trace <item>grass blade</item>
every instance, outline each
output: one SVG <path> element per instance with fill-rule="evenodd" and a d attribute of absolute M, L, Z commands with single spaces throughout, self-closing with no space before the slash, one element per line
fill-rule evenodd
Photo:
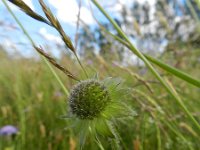
<path fill-rule="evenodd" d="M 145 57 L 150 61 L 166 71 L 185 81 L 200 88 L 200 80 L 198 80 L 192 77 L 184 72 L 180 71 L 180 70 L 173 67 L 164 63 L 163 62 L 148 55 L 144 54 Z"/>

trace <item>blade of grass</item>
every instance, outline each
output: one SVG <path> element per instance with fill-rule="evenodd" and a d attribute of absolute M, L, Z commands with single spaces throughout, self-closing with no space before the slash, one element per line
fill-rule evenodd
<path fill-rule="evenodd" d="M 128 37 L 126 35 L 117 24 L 108 14 L 100 5 L 96 0 L 91 0 L 94 4 L 102 13 L 110 22 L 114 27 L 120 35 L 128 43 L 130 47 L 130 50 L 135 54 L 141 59 L 143 60 L 143 61 L 154 75 L 161 83 L 172 97 L 174 98 L 179 105 L 184 111 L 186 114 L 194 124 L 199 131 L 200 131 L 200 125 L 197 121 L 192 115 L 185 105 L 181 100 L 179 97 L 177 97 L 173 90 L 162 78 L 150 63 L 142 53 L 137 49 L 135 47 L 130 41 Z"/>
<path fill-rule="evenodd" d="M 200 8 L 200 0 L 195 0 L 195 2 L 197 3 L 199 10 Z"/>
<path fill-rule="evenodd" d="M 42 48 L 37 47 L 34 45 L 35 50 L 37 50 L 37 52 L 43 56 L 53 65 L 68 76 L 68 77 L 73 79 L 77 81 L 80 81 L 78 78 L 73 75 L 70 71 L 59 64 L 57 62 L 55 59 L 46 53 L 44 51 Z"/>
<path fill-rule="evenodd" d="M 199 17 L 195 9 L 194 8 L 193 5 L 192 5 L 190 0 L 186 0 L 186 3 L 190 11 L 191 11 L 191 13 L 195 20 L 198 22 L 198 25 L 200 27 L 200 20 Z M 198 3 L 197 0 L 196 3 Z M 200 3 L 199 4 L 200 4 Z M 199 5 L 200 6 L 200 5 Z M 200 9 L 200 8 L 199 9 Z"/>
<path fill-rule="evenodd" d="M 161 68 L 170 73 L 183 80 L 195 86 L 200 88 L 200 80 L 198 80 L 194 78 L 188 74 L 184 72 L 180 71 L 180 70 L 173 67 L 164 63 L 163 62 L 148 55 L 144 54 L 145 57 L 150 61 Z"/>
<path fill-rule="evenodd" d="M 158 123 L 157 122 L 155 123 L 157 134 L 157 150 L 162 150 L 161 144 L 162 145 L 161 141 L 161 137 L 160 130 Z"/>
<path fill-rule="evenodd" d="M 47 24 L 51 26 L 51 23 L 40 15 L 33 11 L 24 1 L 20 0 L 9 0 L 9 2 L 17 6 L 18 7 L 25 13 L 31 17 L 39 21 Z"/>

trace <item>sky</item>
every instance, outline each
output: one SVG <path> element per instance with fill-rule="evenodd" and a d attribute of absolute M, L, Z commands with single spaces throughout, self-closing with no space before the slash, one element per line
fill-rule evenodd
<path fill-rule="evenodd" d="M 0 4 L 0 16 L 2 16 L 0 19 L 0 24 L 3 26 L 0 26 L 0 32 L 1 30 L 0 39 L 1 43 L 8 49 L 10 53 L 15 53 L 13 52 L 20 51 L 25 56 L 32 56 L 33 54 L 30 44 L 26 37 L 22 34 L 21 30 L 9 13 L 1 1 Z M 50 27 L 31 18 L 26 15 L 15 6 L 11 3 L 7 2 L 17 17 L 34 40 L 38 45 L 44 45 L 48 43 L 48 45 L 55 45 L 55 43 L 62 46 L 63 44 L 58 34 L 55 30 Z M 76 24 L 77 16 L 79 8 L 79 3 L 75 0 L 45 0 L 44 2 L 49 6 L 54 14 L 60 21 L 65 31 L 71 38 L 73 41 L 76 30 Z M 81 10 L 81 19 L 87 24 L 91 26 L 96 24 L 91 14 L 88 5 L 83 0 Z M 34 11 L 44 16 L 38 1 L 34 0 L 23 0 L 27 5 L 31 7 Z M 55 49 L 54 51 L 55 55 L 60 55 Z M 24 49 L 24 45 L 26 45 L 25 47 Z"/>
<path fill-rule="evenodd" d="M 28 40 L 7 10 L 1 0 L 0 2 L 0 18 L 0 42 L 9 52 L 11 54 L 15 55 L 16 51 L 27 57 L 31 56 L 35 54 Z M 62 46 L 64 45 L 56 30 L 49 26 L 39 22 L 31 18 L 26 15 L 18 8 L 12 4 L 7 1 L 7 2 L 14 13 L 20 21 L 31 36 L 36 44 L 43 46 L 49 44 L 54 50 L 50 51 L 57 57 L 60 53 L 56 48 L 55 44 Z M 61 23 L 65 31 L 70 37 L 73 41 L 75 36 L 76 30 L 76 26 L 77 16 L 79 8 L 79 0 L 43 0 L 49 6 L 53 13 L 58 19 Z M 95 22 L 91 14 L 90 8 L 87 0 L 82 0 L 81 13 L 80 18 L 87 24 L 91 26 L 95 26 Z M 117 14 L 117 13 L 121 8 L 116 2 L 116 0 L 109 0 L 111 1 L 104 0 L 99 1 L 103 7 L 109 7 L 108 11 L 113 14 Z M 31 9 L 43 16 L 45 16 L 37 0 L 23 0 Z M 95 17 L 97 17 L 101 21 L 105 21 L 105 19 L 98 10 L 93 7 L 95 13 Z M 127 5 L 131 3 L 131 0 L 119 0 L 120 3 L 126 3 Z M 108 6 L 112 5 L 112 7 Z"/>
<path fill-rule="evenodd" d="M 10 53 L 14 53 L 18 51 L 25 56 L 31 56 L 35 53 L 31 47 L 30 43 L 19 27 L 9 13 L 1 1 L 0 2 L 0 18 L 0 43 L 8 49 Z M 16 7 L 8 2 L 7 2 L 17 17 L 31 36 L 37 45 L 43 45 L 41 46 L 50 45 L 51 49 L 55 49 L 51 51 L 55 56 L 59 56 L 59 51 L 56 50 L 55 44 L 63 47 L 63 43 L 56 30 L 49 26 L 35 20 L 29 17 Z M 79 8 L 79 0 L 43 0 L 49 6 L 53 13 L 58 19 L 61 23 L 65 31 L 70 37 L 74 42 L 74 36 L 76 32 L 76 26 L 77 16 Z M 99 0 L 99 3 L 107 10 L 109 14 L 113 17 L 117 16 L 119 11 L 121 10 L 121 6 L 119 3 L 129 6 L 132 4 L 133 0 Z M 91 14 L 90 8 L 88 4 L 89 0 L 82 0 L 81 13 L 81 19 L 87 24 L 95 27 L 96 23 Z M 23 0 L 27 5 L 31 7 L 34 11 L 43 16 L 45 16 L 37 0 Z M 101 13 L 93 6 L 92 8 L 96 18 L 100 21 L 106 21 L 105 17 L 103 17 Z M 150 4 L 152 8 L 156 0 L 149 0 Z M 137 0 L 141 3 L 146 3 L 146 0 Z"/>

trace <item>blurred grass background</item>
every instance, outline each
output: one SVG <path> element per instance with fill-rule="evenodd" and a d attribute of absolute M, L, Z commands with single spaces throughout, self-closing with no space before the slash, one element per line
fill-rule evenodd
<path fill-rule="evenodd" d="M 98 74 L 101 80 L 107 77 L 119 77 L 125 80 L 126 86 L 130 88 L 132 93 L 128 98 L 137 115 L 133 120 L 124 120 L 124 122 L 117 123 L 117 130 L 121 137 L 121 144 L 124 150 L 132 149 L 137 150 L 175 150 L 198 150 L 200 146 L 200 135 L 192 122 L 191 122 L 177 103 L 156 79 L 142 62 L 138 60 L 134 62 L 128 61 L 133 54 L 127 52 L 127 49 L 102 31 L 100 27 L 93 29 L 84 24 L 80 31 L 78 44 L 81 49 L 79 52 L 81 62 L 88 73 L 90 77 Z M 21 53 L 15 53 L 11 56 L 6 48 L 3 45 L 0 50 L 0 127 L 7 125 L 13 125 L 19 128 L 20 133 L 14 138 L 10 139 L 0 136 L 0 150 L 8 150 L 12 149 L 23 150 L 33 150 L 37 149 L 42 150 L 72 150 L 77 149 L 78 138 L 71 132 L 68 120 L 61 117 L 69 112 L 67 104 L 68 98 L 64 91 L 55 79 L 52 73 L 42 60 L 35 57 L 28 58 L 23 57 Z M 152 23 L 148 15 L 149 11 L 146 5 L 139 6 L 134 4 L 133 15 L 136 19 L 130 21 L 125 16 L 121 22 L 115 18 L 115 20 L 122 29 L 124 24 L 131 30 L 125 30 L 128 37 L 132 37 L 139 38 L 139 49 L 143 52 L 147 53 L 170 65 L 187 73 L 198 80 L 200 79 L 200 48 L 199 23 L 192 14 L 185 13 L 185 15 L 181 21 L 174 23 L 177 16 L 168 16 L 167 13 L 171 3 L 157 0 L 158 4 L 156 15 L 159 23 L 158 31 L 157 29 L 154 34 L 146 32 L 142 33 L 142 28 Z M 163 78 L 176 90 L 184 104 L 195 119 L 200 123 L 200 89 L 154 66 Z M 63 47 L 55 45 L 56 49 L 61 52 L 61 57 L 57 61 L 81 79 L 86 79 L 79 65 L 70 52 L 66 52 Z M 55 69 L 63 84 L 69 91 L 76 82 L 71 80 L 59 70 Z M 95 144 L 88 140 L 84 149 L 98 149 Z M 109 142 L 102 138 L 102 143 L 105 149 L 111 149 Z M 159 46 L 167 39 L 168 41 L 167 45 L 163 51 L 159 51 Z M 190 27 L 194 24 L 195 28 L 190 32 L 182 34 L 182 30 Z M 110 23 L 103 24 L 107 30 L 112 31 L 114 30 Z M 51 45 L 44 45 L 44 50 L 51 50 Z M 124 8 L 121 15 L 125 15 L 128 11 Z M 166 36 L 160 37 L 164 29 Z M 198 7 L 194 7 L 197 14 L 199 14 Z M 141 13 L 142 9 L 146 10 L 145 15 Z M 121 36 L 116 33 L 115 36 Z M 145 42 L 148 43 L 145 48 Z M 138 8 L 138 12 L 134 13 Z M 188 36 L 187 40 L 184 36 Z"/>
<path fill-rule="evenodd" d="M 67 120 L 61 119 L 61 116 L 67 114 L 67 97 L 53 77 L 53 76 L 43 62 L 34 59 L 18 58 L 9 57 L 5 50 L 1 49 L 0 54 L 0 106 L 0 122 L 1 126 L 8 124 L 16 125 L 20 131 L 20 135 L 17 136 L 15 140 L 10 143 L 1 141 L 1 146 L 7 146 L 14 141 L 19 149 L 73 149 L 76 144 L 76 138 L 70 135 L 69 131 L 66 129 L 67 125 Z M 101 80 L 106 76 L 119 77 L 123 78 L 128 86 L 148 96 L 141 96 L 141 94 L 133 91 L 132 96 L 130 99 L 138 115 L 133 122 L 126 122 L 126 124 L 119 124 L 118 129 L 124 144 L 127 149 L 157 149 L 159 137 L 161 143 L 161 149 L 188 149 L 188 143 L 195 149 L 199 149 L 199 136 L 192 127 L 192 125 L 185 117 L 183 113 L 171 97 L 163 89 L 159 83 L 155 81 L 154 77 L 146 71 L 144 74 L 141 70 L 145 70 L 145 67 L 129 66 L 125 68 L 114 63 L 106 61 L 102 56 L 91 57 L 89 65 L 86 60 L 82 60 L 87 70 L 91 75 L 95 74 L 95 70 L 99 73 Z M 162 56 L 162 60 L 165 62 L 171 60 L 169 64 L 176 65 L 181 69 L 191 74 L 195 77 L 200 77 L 200 63 L 195 62 L 200 53 L 200 49 L 190 44 L 186 45 L 182 44 L 177 48 L 177 44 L 170 46 L 179 50 L 183 55 L 177 59 L 174 58 L 175 51 L 168 51 Z M 186 83 L 170 75 L 165 73 L 160 70 L 161 74 L 168 77 L 170 83 L 172 83 L 191 112 L 199 122 L 200 94 L 200 89 Z M 59 63 L 66 65 L 76 74 L 81 76 L 81 72 L 74 61 L 70 57 L 64 56 Z M 57 71 L 63 82 L 69 91 L 73 84 L 65 75 Z M 166 114 L 162 115 L 158 113 L 157 109 L 146 98 L 150 97 L 158 103 Z M 185 142 L 169 128 L 168 123 L 174 127 L 175 131 L 182 134 L 186 140 Z M 187 50 L 193 48 L 193 52 Z M 151 91 L 146 87 L 147 83 Z M 127 69 L 131 69 L 128 73 Z M 164 118 L 164 122 L 161 118 Z"/>

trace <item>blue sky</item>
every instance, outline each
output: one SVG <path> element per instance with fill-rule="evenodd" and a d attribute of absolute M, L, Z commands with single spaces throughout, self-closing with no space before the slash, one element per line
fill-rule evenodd
<path fill-rule="evenodd" d="M 30 50 L 31 46 L 30 45 L 26 38 L 22 33 L 18 26 L 5 7 L 1 1 L 0 3 L 0 16 L 1 14 L 0 22 L 3 22 L 4 26 L 0 28 L 0 30 L 3 35 L 1 35 L 1 43 L 6 46 L 12 54 L 14 48 L 21 49 L 22 53 L 26 56 L 34 54 Z M 8 2 L 10 7 L 21 22 L 38 45 L 45 45 L 45 43 L 55 45 L 55 42 L 61 45 L 63 44 L 57 32 L 52 28 L 31 18 L 26 15 L 16 7 Z M 52 0 L 45 0 L 45 2 L 51 9 L 57 18 L 58 18 L 67 34 L 71 37 L 73 41 L 76 29 L 76 22 L 78 10 L 78 2 L 75 0 L 66 1 L 68 0 L 58 0 L 60 1 Z M 81 18 L 86 24 L 91 25 L 95 25 L 95 22 L 90 12 L 89 8 L 83 0 L 81 11 Z M 24 0 L 24 2 L 32 8 L 36 12 L 44 16 L 38 1 L 34 0 Z M 97 13 L 96 16 L 100 15 L 100 13 Z M 24 49 L 24 44 L 26 45 Z M 104 19 L 101 17 L 97 17 L 100 18 Z M 56 53 L 56 51 L 53 52 Z"/>
<path fill-rule="evenodd" d="M 0 24 L 4 24 L 0 28 L 0 43 L 6 47 L 10 53 L 14 53 L 15 51 L 19 51 L 25 56 L 31 56 L 36 54 L 29 43 L 29 42 L 7 10 L 4 5 L 0 1 Z M 31 18 L 26 15 L 16 7 L 8 2 L 13 11 L 32 37 L 37 45 L 41 45 L 43 46 L 48 44 L 52 49 L 56 49 L 55 44 L 63 45 L 62 41 L 60 38 L 58 33 L 52 28 Z M 55 15 L 59 20 L 63 26 L 66 33 L 70 36 L 73 42 L 76 29 L 76 22 L 78 10 L 78 2 L 75 0 L 43 0 L 51 9 Z M 104 8 L 107 8 L 107 10 L 112 16 L 117 15 L 121 8 L 120 4 L 115 1 L 117 1 L 123 4 L 129 5 L 134 1 L 132 0 L 98 0 Z M 81 19 L 87 24 L 91 26 L 95 26 L 95 22 L 92 16 L 88 5 L 87 0 L 82 0 Z M 30 6 L 34 11 L 44 16 L 40 6 L 37 0 L 23 0 L 26 4 Z M 98 10 L 94 6 L 95 17 L 100 21 L 105 21 L 105 19 Z M 152 7 L 155 2 L 155 0 L 148 1 Z M 53 50 L 54 55 L 59 55 L 59 51 Z M 142 3 L 147 0 L 138 0 Z M 113 7 L 107 7 L 111 5 Z M 182 1 L 184 0 L 179 0 Z"/>

